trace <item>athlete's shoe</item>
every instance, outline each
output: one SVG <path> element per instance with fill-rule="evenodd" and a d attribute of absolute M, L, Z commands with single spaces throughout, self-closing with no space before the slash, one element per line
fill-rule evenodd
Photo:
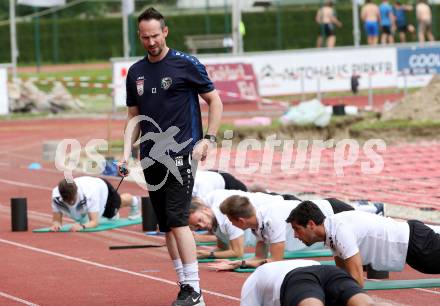
<path fill-rule="evenodd" d="M 134 202 L 130 207 L 130 211 L 128 217 L 128 219 L 133 220 L 141 217 L 141 213 L 139 207 L 140 200 L 138 197 L 136 202 L 135 200 Z"/>
<path fill-rule="evenodd" d="M 180 284 L 180 290 L 177 297 L 176 301 L 171 305 L 174 306 L 205 306 L 201 291 L 200 294 L 196 292 L 191 285 L 187 284 Z"/>

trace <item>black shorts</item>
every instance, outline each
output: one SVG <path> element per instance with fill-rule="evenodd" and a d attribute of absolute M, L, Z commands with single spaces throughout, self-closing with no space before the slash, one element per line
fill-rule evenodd
<path fill-rule="evenodd" d="M 401 25 L 397 27 L 397 31 L 403 33 L 409 32 L 408 31 L 408 25 Z"/>
<path fill-rule="evenodd" d="M 327 200 L 330 204 L 332 207 L 334 214 L 335 214 L 346 211 L 354 210 L 354 208 L 350 205 L 342 201 L 335 198 L 328 198 L 324 199 Z"/>
<path fill-rule="evenodd" d="M 420 272 L 427 274 L 440 274 L 440 234 L 436 233 L 422 222 L 415 220 L 408 220 L 410 231 L 408 249 L 406 261 L 411 267 Z"/>
<path fill-rule="evenodd" d="M 274 192 L 268 192 L 267 194 L 273 195 L 276 196 L 280 196 L 285 200 L 291 200 L 302 201 L 302 200 L 295 196 L 296 195 L 290 194 L 281 194 Z"/>
<path fill-rule="evenodd" d="M 392 34 L 391 30 L 391 26 L 381 26 L 381 32 L 384 34 L 392 35 L 390 34 Z"/>
<path fill-rule="evenodd" d="M 346 305 L 349 299 L 353 296 L 360 293 L 364 293 L 364 291 L 359 285 L 346 271 L 334 266 L 324 266 L 318 265 L 299 268 L 293 270 L 286 275 L 283 281 L 280 292 L 280 298 L 281 306 L 290 306 L 297 305 L 306 298 L 315 298 L 320 300 L 327 306 L 341 306 Z"/>
<path fill-rule="evenodd" d="M 334 36 L 335 34 L 335 28 L 333 24 L 321 24 L 320 27 L 319 31 L 319 35 L 322 36 L 324 35 L 326 37 Z"/>
<path fill-rule="evenodd" d="M 149 191 L 150 199 L 158 221 L 160 231 L 165 232 L 169 232 L 171 228 L 188 226 L 189 210 L 194 182 L 191 166 L 191 155 L 186 155 L 178 157 L 171 157 L 178 170 L 182 183 L 168 169 L 165 165 L 157 162 L 143 170 L 144 175 Z"/>
<path fill-rule="evenodd" d="M 236 190 L 247 191 L 247 188 L 245 184 L 230 174 L 226 172 L 224 172 L 217 170 L 210 170 L 210 171 L 219 173 L 223 178 L 225 182 L 225 189 L 228 190 Z"/>
<path fill-rule="evenodd" d="M 121 204 L 121 198 L 117 191 L 115 189 L 107 180 L 103 179 L 102 180 L 106 183 L 108 190 L 108 195 L 106 204 L 104 212 L 103 212 L 102 216 L 110 219 L 114 217 L 116 215 L 120 208 Z"/>

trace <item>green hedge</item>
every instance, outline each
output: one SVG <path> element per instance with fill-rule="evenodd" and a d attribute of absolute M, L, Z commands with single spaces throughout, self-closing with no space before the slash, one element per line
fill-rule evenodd
<path fill-rule="evenodd" d="M 112 57 L 119 57 L 123 55 L 122 44 L 122 20 L 118 18 L 74 19 L 58 19 L 58 40 L 54 40 L 54 25 L 51 18 L 40 20 L 41 54 L 42 62 L 51 63 L 58 61 L 62 63 L 96 61 L 105 61 Z M 275 8 L 266 12 L 243 13 L 243 20 L 246 26 L 246 34 L 244 38 L 245 51 L 263 51 L 268 50 L 310 48 L 315 46 L 318 28 L 314 20 L 317 7 L 284 7 L 278 10 Z M 167 41 L 169 46 L 180 50 L 187 51 L 184 42 L 185 35 L 230 32 L 230 24 L 231 16 L 222 14 L 212 14 L 208 15 L 192 15 L 170 16 L 167 20 L 170 27 L 170 34 Z M 34 22 L 17 23 L 17 36 L 20 55 L 19 64 L 30 64 L 35 62 Z M 337 46 L 348 46 L 353 44 L 352 14 L 351 6 L 345 5 L 337 9 L 338 18 L 345 24 L 341 29 L 337 29 Z M 10 62 L 9 26 L 0 26 L 0 62 Z M 133 40 L 136 46 L 136 55 L 141 56 L 144 52 L 133 33 Z M 440 18 L 440 6 L 434 6 L 433 11 L 435 32 L 436 19 Z M 409 16 L 410 22 L 414 24 L 414 11 Z"/>

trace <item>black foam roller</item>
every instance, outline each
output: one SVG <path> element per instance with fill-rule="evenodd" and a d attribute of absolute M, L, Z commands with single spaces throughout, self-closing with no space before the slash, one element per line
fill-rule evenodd
<path fill-rule="evenodd" d="M 155 231 L 157 228 L 157 220 L 151 201 L 149 197 L 142 197 L 142 225 L 143 231 Z"/>
<path fill-rule="evenodd" d="M 26 231 L 28 230 L 27 207 L 27 199 L 25 198 L 11 198 L 11 223 L 12 231 Z"/>

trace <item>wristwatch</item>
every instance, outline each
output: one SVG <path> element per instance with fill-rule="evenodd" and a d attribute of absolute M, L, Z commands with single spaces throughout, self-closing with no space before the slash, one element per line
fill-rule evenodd
<path fill-rule="evenodd" d="M 204 136 L 204 139 L 208 139 L 211 143 L 216 143 L 217 141 L 217 137 L 215 135 L 211 135 L 207 134 Z"/>
<path fill-rule="evenodd" d="M 210 251 L 210 254 L 208 258 L 211 259 L 215 259 L 216 258 L 214 252 L 215 251 Z"/>

